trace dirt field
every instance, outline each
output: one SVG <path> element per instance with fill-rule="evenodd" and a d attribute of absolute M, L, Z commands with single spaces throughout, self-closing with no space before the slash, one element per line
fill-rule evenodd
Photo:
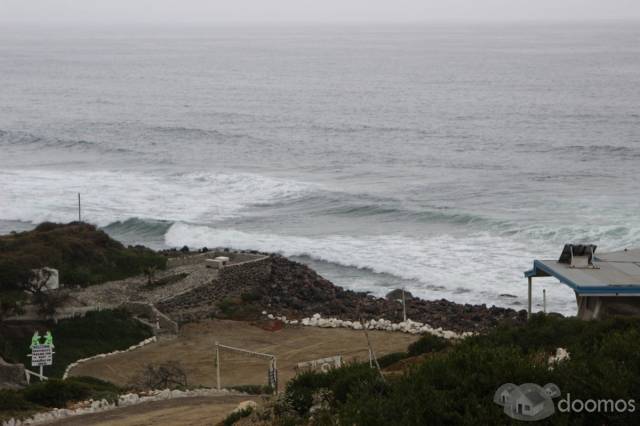
<path fill-rule="evenodd" d="M 237 396 L 218 396 L 214 397 L 205 397 L 183 398 L 171 400 L 146 403 L 105 412 L 73 417 L 48 424 L 58 426 L 172 426 L 176 425 L 189 426 L 195 426 L 214 425 L 222 420 L 241 402 L 251 399 L 258 401 L 257 397 Z"/>
<path fill-rule="evenodd" d="M 116 355 L 82 364 L 72 370 L 70 375 L 83 375 L 97 377 L 125 386 L 146 364 L 175 360 L 179 361 L 185 370 L 190 384 L 215 387 L 216 382 L 214 341 L 222 344 L 276 355 L 279 372 L 280 387 L 296 374 L 294 368 L 297 363 L 340 354 L 347 360 L 357 359 L 368 360 L 367 342 L 362 331 L 308 327 L 289 327 L 273 332 L 242 322 L 212 320 L 183 326 L 177 339 L 158 342 L 129 353 Z M 267 384 L 268 361 L 249 357 L 235 353 L 221 352 L 221 381 L 223 387 L 247 384 Z M 406 349 L 409 344 L 416 340 L 416 336 L 393 332 L 369 331 L 369 337 L 378 356 Z"/>

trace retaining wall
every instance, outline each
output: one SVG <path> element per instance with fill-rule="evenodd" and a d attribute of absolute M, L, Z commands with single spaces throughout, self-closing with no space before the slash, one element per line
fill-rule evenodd
<path fill-rule="evenodd" d="M 205 284 L 172 298 L 163 301 L 157 304 L 158 309 L 171 315 L 171 317 L 180 321 L 188 321 L 205 318 L 217 311 L 216 303 L 228 297 L 235 297 L 257 286 L 264 285 L 271 277 L 271 259 L 268 255 L 260 258 L 226 266 L 219 271 L 218 278 L 210 283 Z"/>

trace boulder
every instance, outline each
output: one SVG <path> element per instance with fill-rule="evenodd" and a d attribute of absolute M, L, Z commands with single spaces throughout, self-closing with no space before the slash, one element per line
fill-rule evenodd
<path fill-rule="evenodd" d="M 240 403 L 238 405 L 233 411 L 234 413 L 237 412 L 243 411 L 247 409 L 251 409 L 254 410 L 258 406 L 256 402 L 251 400 L 247 400 Z"/>
<path fill-rule="evenodd" d="M 8 363 L 0 357 L 0 389 L 19 389 L 26 386 L 25 368 L 23 364 L 14 364 Z"/>

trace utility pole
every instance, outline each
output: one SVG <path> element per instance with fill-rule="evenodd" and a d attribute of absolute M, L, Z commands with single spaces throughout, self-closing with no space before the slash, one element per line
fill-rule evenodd
<path fill-rule="evenodd" d="M 82 194 L 78 193 L 78 222 L 82 222 L 81 211 L 81 195 Z"/>
<path fill-rule="evenodd" d="M 219 349 L 219 345 L 217 341 L 215 342 L 216 356 L 216 372 L 217 386 L 217 390 L 221 390 L 220 375 L 220 362 Z"/>
<path fill-rule="evenodd" d="M 405 292 L 405 288 L 403 286 L 402 291 L 402 296 L 403 314 L 403 321 L 405 322 L 407 321 L 406 308 Z"/>
<path fill-rule="evenodd" d="M 543 289 L 543 311 L 546 315 L 547 310 L 546 307 L 546 289 Z"/>

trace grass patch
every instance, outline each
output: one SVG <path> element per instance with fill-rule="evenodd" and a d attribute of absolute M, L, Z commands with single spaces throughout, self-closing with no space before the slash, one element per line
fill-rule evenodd
<path fill-rule="evenodd" d="M 78 359 L 112 351 L 125 349 L 153 335 L 150 328 L 136 320 L 128 312 L 121 310 L 107 310 L 88 313 L 83 317 L 61 320 L 57 324 L 42 322 L 16 328 L 4 324 L 0 336 L 0 348 L 3 359 L 19 362 L 30 368 L 30 359 L 26 356 L 30 351 L 29 347 L 32 333 L 37 329 L 41 335 L 47 330 L 51 330 L 54 337 L 55 350 L 54 365 L 50 367 L 45 367 L 45 375 L 49 377 L 61 377 L 68 365 Z"/>

